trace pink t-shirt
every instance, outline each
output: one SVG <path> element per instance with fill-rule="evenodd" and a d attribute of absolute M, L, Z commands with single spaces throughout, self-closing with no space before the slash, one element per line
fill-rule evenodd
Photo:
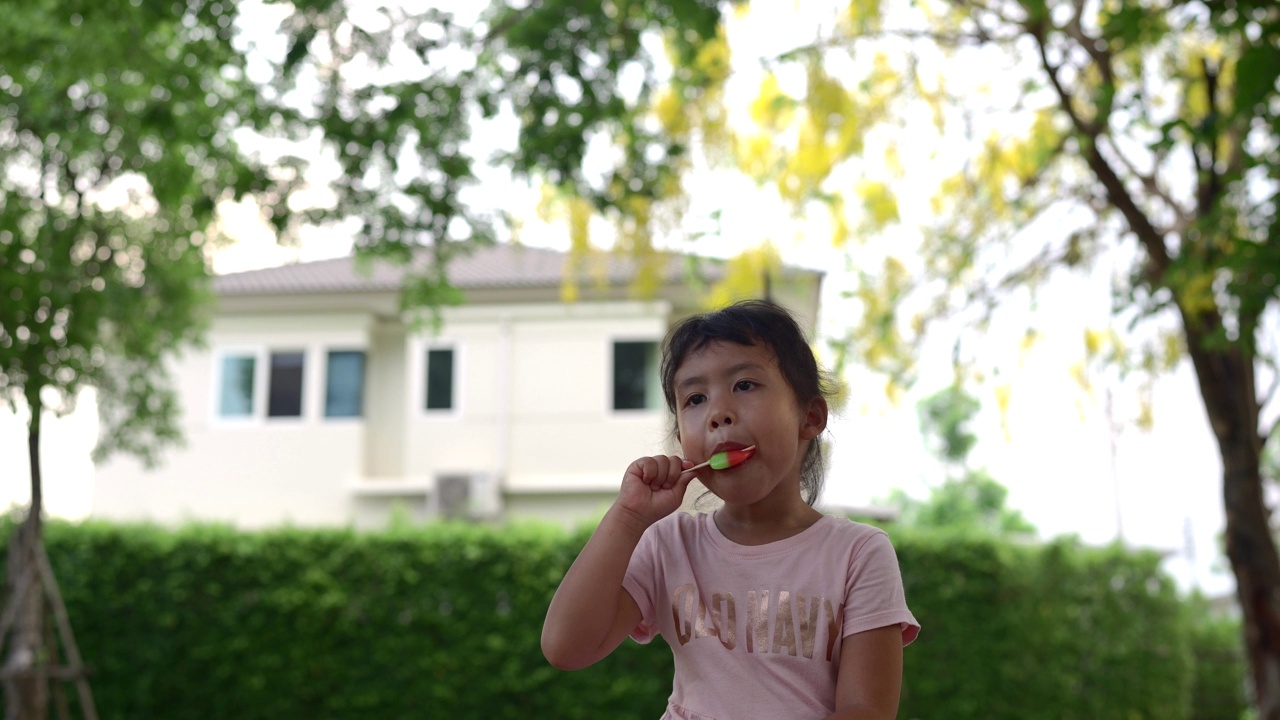
<path fill-rule="evenodd" d="M 889 625 L 899 625 L 904 645 L 914 640 L 920 627 L 907 607 L 895 551 L 882 529 L 827 515 L 794 537 L 759 546 L 734 544 L 719 531 L 711 514 L 690 515 L 679 511 L 649 527 L 634 552 L 623 585 L 639 606 L 643 618 L 631 637 L 644 644 L 660 633 L 674 651 L 674 688 L 663 720 L 749 720 L 757 718 L 822 719 L 833 712 L 842 638 L 852 634 Z"/>

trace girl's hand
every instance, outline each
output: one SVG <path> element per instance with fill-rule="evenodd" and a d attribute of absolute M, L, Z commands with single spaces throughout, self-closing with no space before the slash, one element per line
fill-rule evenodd
<path fill-rule="evenodd" d="M 619 495 L 615 503 L 618 507 L 631 513 L 646 523 L 651 524 L 677 510 L 682 503 L 685 491 L 690 481 L 695 477 L 695 473 L 682 474 L 682 470 L 695 464 L 675 456 L 653 456 L 638 459 L 631 464 L 625 473 Z"/>

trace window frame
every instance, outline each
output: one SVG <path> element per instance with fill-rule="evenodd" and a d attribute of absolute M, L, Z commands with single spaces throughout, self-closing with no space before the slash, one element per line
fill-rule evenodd
<path fill-rule="evenodd" d="M 462 363 L 461 359 L 462 353 L 459 342 L 446 339 L 435 339 L 430 341 L 422 342 L 418 347 L 415 377 L 416 391 L 412 397 L 419 416 L 427 418 L 448 419 L 459 417 L 462 413 L 463 400 L 461 390 Z M 427 407 L 427 395 L 429 388 L 429 356 L 431 351 L 448 350 L 452 353 L 451 404 L 450 408 L 439 408 L 433 409 Z"/>
<path fill-rule="evenodd" d="M 606 382 L 604 401 L 607 413 L 612 416 L 632 417 L 663 412 L 665 405 L 662 396 L 660 371 L 662 344 L 662 339 L 651 336 L 638 336 L 623 335 L 610 337 L 605 347 L 607 373 L 605 378 Z M 652 407 L 628 408 L 615 408 L 615 391 L 617 380 L 616 348 L 619 343 L 648 343 L 654 347 L 654 372 L 650 380 L 654 383 L 653 391 L 656 397 L 656 404 Z"/>
<path fill-rule="evenodd" d="M 266 395 L 263 389 L 267 379 L 264 364 L 264 348 L 256 346 L 230 345 L 217 348 L 212 354 L 214 382 L 212 383 L 210 395 L 210 414 L 213 423 L 224 425 L 242 425 L 257 424 L 263 422 L 266 416 Z M 234 357 L 247 357 L 253 359 L 253 390 L 250 399 L 250 411 L 248 415 L 223 415 L 221 406 L 222 390 L 226 382 L 225 361 Z"/>
<path fill-rule="evenodd" d="M 368 395 L 369 347 L 349 343 L 306 343 L 256 344 L 230 343 L 223 345 L 215 345 L 210 354 L 213 365 L 212 372 L 213 381 L 209 391 L 209 423 L 214 426 L 283 426 L 335 422 L 339 423 L 362 422 L 367 411 Z M 364 378 L 362 384 L 362 406 L 360 415 L 351 417 L 329 417 L 325 415 L 327 371 L 327 360 L 329 351 L 351 351 L 364 353 Z M 301 413 L 296 416 L 268 416 L 270 369 L 271 356 L 278 353 L 301 353 L 303 360 L 301 383 Z M 221 412 L 221 395 L 224 382 L 224 362 L 227 357 L 251 357 L 254 362 L 254 388 L 250 414 L 246 416 L 224 416 Z"/>
<path fill-rule="evenodd" d="M 368 349 L 349 345 L 327 345 L 319 347 L 319 355 L 323 364 L 323 369 L 319 384 L 318 407 L 316 411 L 317 419 L 326 423 L 346 423 L 363 421 L 366 417 L 369 400 L 368 394 L 369 354 Z M 328 415 L 328 395 L 330 371 L 329 359 L 332 353 L 359 353 L 362 357 L 360 385 L 360 411 L 355 415 L 332 416 Z"/>
<path fill-rule="evenodd" d="M 263 348 L 263 362 L 265 378 L 262 388 L 263 397 L 262 408 L 264 422 L 270 423 L 295 423 L 307 420 L 312 412 L 309 388 L 312 371 L 310 367 L 313 363 L 313 348 L 306 346 L 271 346 Z M 297 355 L 301 357 L 298 382 L 298 413 L 294 415 L 271 415 L 271 382 L 273 367 L 273 358 L 278 355 Z"/>

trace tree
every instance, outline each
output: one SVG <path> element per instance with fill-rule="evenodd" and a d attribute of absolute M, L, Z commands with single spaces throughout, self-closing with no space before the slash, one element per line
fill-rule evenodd
<path fill-rule="evenodd" d="M 1007 537 L 1035 537 L 1035 527 L 1018 511 L 1006 506 L 1008 490 L 985 470 L 970 466 L 970 455 L 978 439 L 969 426 L 980 408 L 980 403 L 960 386 L 951 386 L 922 400 L 918 407 L 922 434 L 946 469 L 942 482 L 932 487 L 928 499 L 915 499 L 901 490 L 893 490 L 885 503 L 901 509 L 898 521 L 907 526 L 954 532 L 990 534 Z"/>
<path fill-rule="evenodd" d="M 92 699 L 42 542 L 41 428 L 45 413 L 69 413 L 84 389 L 95 390 L 101 418 L 97 458 L 122 450 L 152 461 L 161 447 L 177 440 L 174 393 L 168 382 L 165 360 L 202 336 L 209 294 L 204 245 L 212 240 L 215 203 L 255 190 L 268 198 L 287 189 L 242 154 L 231 136 L 236 125 L 263 119 L 257 89 L 244 78 L 245 61 L 232 43 L 230 6 L 137 1 L 111 6 L 79 2 L 15 4 L 0 16 L 0 168 L 0 402 L 27 412 L 31 499 L 28 515 L 9 543 L 8 588 L 0 629 L 7 654 L 4 667 L 6 718 L 46 718 L 50 679 L 75 680 L 85 717 L 95 717 Z M 66 667 L 59 670 L 57 647 L 45 643 L 46 609 L 57 624 Z"/>
<path fill-rule="evenodd" d="M 642 262 L 642 272 L 657 276 L 665 261 L 654 256 L 649 226 L 659 220 L 656 205 L 678 194 L 687 145 L 652 120 L 657 91 L 662 84 L 644 38 L 661 37 L 678 71 L 666 81 L 687 85 L 692 95 L 715 69 L 720 13 L 716 0 L 613 0 L 601 3 L 550 0 L 534 3 L 496 1 L 474 14 L 442 10 L 437 4 L 389 3 L 362 8 L 339 0 L 310 0 L 280 22 L 288 47 L 271 58 L 279 64 L 273 82 L 287 88 L 301 83 L 315 88 L 300 109 L 320 129 L 322 149 L 336 158 L 340 172 L 329 181 L 333 204 L 306 215 L 313 222 L 359 221 L 351 226 L 358 253 L 408 266 L 404 308 L 432 307 L 459 299 L 446 277 L 448 259 L 494 239 L 517 223 L 505 199 L 482 196 L 475 165 L 501 166 L 516 179 L 541 183 L 574 206 L 578 218 L 593 210 L 612 214 L 623 228 L 623 246 Z M 593 145 L 609 150 L 609 160 L 587 162 Z M 585 234 L 575 231 L 576 249 L 585 251 Z"/>

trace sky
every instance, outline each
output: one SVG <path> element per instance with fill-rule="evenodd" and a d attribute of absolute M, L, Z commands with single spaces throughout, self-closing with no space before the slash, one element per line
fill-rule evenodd
<path fill-rule="evenodd" d="M 1157 382 L 1152 399 L 1155 423 L 1148 432 L 1121 421 L 1136 415 L 1137 386 L 1112 382 L 1113 416 L 1108 417 L 1106 383 L 1100 382 L 1088 393 L 1073 380 L 1070 367 L 1084 356 L 1084 329 L 1107 326 L 1110 267 L 1101 267 L 1088 276 L 1058 278 L 1045 289 L 1034 317 L 1015 307 L 990 331 L 991 353 L 1008 352 L 1030 322 L 1045 330 L 1041 341 L 1002 364 L 1012 391 L 1006 414 L 1001 417 L 989 388 L 977 390 L 984 407 L 972 426 L 979 440 L 971 458 L 1009 489 L 1008 506 L 1022 512 L 1045 538 L 1074 533 L 1090 545 L 1121 541 L 1167 554 L 1166 568 L 1182 588 L 1199 588 L 1214 595 L 1231 591 L 1234 584 L 1218 549 L 1223 523 L 1220 464 L 1191 373 L 1186 363 Z M 897 404 L 886 398 L 883 379 L 855 371 L 847 378 L 852 390 L 850 404 L 830 422 L 831 459 L 824 500 L 828 505 L 873 506 L 896 488 L 923 498 L 942 472 L 921 441 L 914 403 L 950 382 L 950 344 L 941 339 L 921 349 L 921 381 Z M 851 321 L 853 309 L 839 294 L 848 286 L 842 253 L 823 241 L 813 242 L 777 198 L 768 196 L 743 179 L 705 171 L 690 180 L 691 217 L 722 208 L 722 238 L 700 241 L 697 252 L 724 257 L 766 240 L 774 243 L 787 263 L 826 271 L 818 336 L 835 336 Z M 50 514 L 74 519 L 85 517 L 91 508 L 93 471 L 89 456 L 97 430 L 91 403 L 70 417 L 46 423 L 44 457 L 46 502 Z M 296 247 L 281 247 L 261 225 L 251 205 L 223 205 L 223 222 L 239 240 L 213 258 L 215 271 L 224 272 L 339 256 L 349 251 L 350 237 L 312 232 Z M 1 463 L 0 502 L 27 502 L 27 477 L 24 419 L 0 412 L 0 457 L 18 460 Z M 744 45 L 763 55 L 787 49 L 787 39 L 776 29 L 793 24 L 796 8 L 780 2 L 769 11 L 738 20 L 735 53 Z M 538 192 L 512 183 L 498 168 L 484 170 L 484 192 L 491 197 L 522 198 L 531 217 Z M 519 238 L 526 244 L 567 250 L 566 227 L 530 217 Z M 729 93 L 751 93 L 759 83 L 745 73 Z M 608 237 L 608 226 L 598 223 L 592 236 Z"/>

